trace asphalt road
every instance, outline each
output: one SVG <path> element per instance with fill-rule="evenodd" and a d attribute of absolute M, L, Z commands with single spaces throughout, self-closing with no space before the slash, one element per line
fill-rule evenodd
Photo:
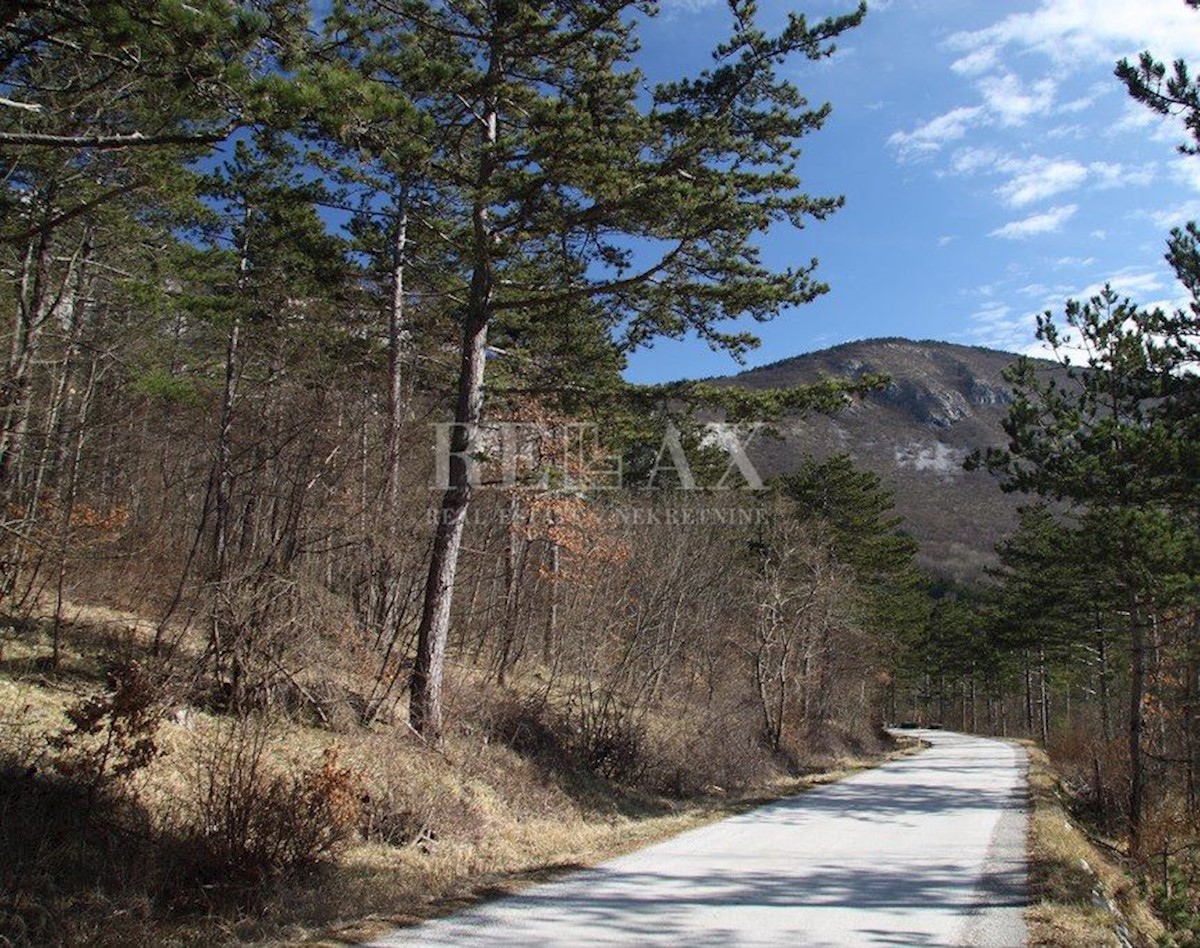
<path fill-rule="evenodd" d="M 554 946 L 670 944 L 690 946 L 967 946 L 1018 948 L 1027 942 L 1022 913 L 1026 898 L 1025 758 L 1022 750 L 1006 743 L 942 731 L 920 731 L 933 748 L 824 787 L 685 834 L 609 862 L 444 919 L 401 930 L 372 943 L 376 946 Z"/>

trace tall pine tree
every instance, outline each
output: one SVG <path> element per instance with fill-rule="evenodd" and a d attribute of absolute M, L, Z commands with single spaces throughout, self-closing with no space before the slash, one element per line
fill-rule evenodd
<path fill-rule="evenodd" d="M 501 320 L 553 326 L 584 306 L 622 349 L 692 333 L 738 355 L 753 343 L 752 336 L 720 329 L 722 321 L 745 314 L 761 321 L 825 292 L 809 264 L 777 273 L 764 265 L 756 240 L 774 224 L 798 226 L 836 210 L 841 199 L 810 197 L 799 188 L 797 141 L 822 125 L 829 108 L 811 108 L 793 84 L 777 76 L 778 66 L 795 55 L 819 60 L 832 52 L 832 39 L 861 20 L 866 8 L 810 26 L 803 16 L 792 13 L 780 34 L 770 37 L 758 27 L 754 2 L 734 0 L 732 37 L 715 50 L 715 66 L 695 77 L 662 85 L 646 96 L 634 61 L 637 21 L 651 9 L 632 0 L 546 4 L 521 0 L 473 0 L 463 5 L 419 0 L 401 6 L 378 4 L 408 51 L 413 103 L 440 131 L 423 173 L 453 213 L 443 234 L 453 245 L 461 282 L 454 294 L 462 339 L 449 472 L 431 555 L 412 681 L 411 724 L 433 742 L 443 731 L 441 688 L 453 587 L 473 484 L 471 450 L 483 413 L 487 351 Z"/>

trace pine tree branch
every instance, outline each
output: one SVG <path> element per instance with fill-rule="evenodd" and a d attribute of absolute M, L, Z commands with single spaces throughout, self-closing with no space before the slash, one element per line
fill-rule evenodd
<path fill-rule="evenodd" d="M 7 107 L 38 113 L 44 111 L 43 106 L 39 104 L 22 102 L 4 97 L 0 97 L 0 105 Z"/>
<path fill-rule="evenodd" d="M 238 126 L 232 126 L 219 132 L 203 133 L 166 133 L 149 135 L 139 132 L 111 135 L 96 134 L 90 135 L 60 135 L 41 133 L 15 132 L 0 132 L 0 147 L 35 146 L 58 148 L 88 148 L 100 150 L 111 150 L 134 147 L 147 147 L 171 145 L 207 145 L 219 143 L 227 138 Z"/>
<path fill-rule="evenodd" d="M 139 178 L 131 182 L 105 191 L 93 198 L 58 214 L 23 232 L 10 236 L 0 236 L 0 243 L 21 243 L 46 231 L 57 227 L 91 210 L 108 201 L 141 188 L 147 184 L 147 179 Z"/>
<path fill-rule="evenodd" d="M 622 279 L 579 287 L 557 292 L 498 301 L 492 304 L 490 308 L 494 311 L 498 311 L 566 303 L 622 290 L 641 284 L 666 268 L 683 250 L 688 241 L 682 241 L 654 265 L 639 273 Z"/>

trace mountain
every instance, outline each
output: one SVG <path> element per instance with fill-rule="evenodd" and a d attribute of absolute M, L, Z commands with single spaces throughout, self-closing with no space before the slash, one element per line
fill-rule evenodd
<path fill-rule="evenodd" d="M 747 453 L 764 477 L 794 470 L 805 455 L 849 454 L 860 466 L 878 473 L 895 492 L 897 512 L 905 518 L 905 527 L 920 543 L 922 564 L 941 577 L 965 582 L 978 578 L 984 567 L 995 562 L 994 543 L 1014 530 L 1016 507 L 1032 501 L 1028 496 L 1001 492 L 998 479 L 983 471 L 965 472 L 963 462 L 974 449 L 1006 444 L 1001 424 L 1012 394 L 1001 372 L 1018 357 L 1009 353 L 978 347 L 891 338 L 853 342 L 791 358 L 713 382 L 755 389 L 793 386 L 816 381 L 820 376 L 853 377 L 879 372 L 892 380 L 886 388 L 868 394 L 835 416 L 812 415 L 785 420 L 775 438 L 759 434 Z"/>

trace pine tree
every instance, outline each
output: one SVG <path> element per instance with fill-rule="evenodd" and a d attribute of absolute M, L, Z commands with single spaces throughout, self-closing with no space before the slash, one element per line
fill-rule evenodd
<path fill-rule="evenodd" d="M 486 357 L 500 323 L 553 326 L 584 305 L 624 350 L 657 338 L 693 333 L 738 355 L 753 338 L 718 328 L 724 319 L 746 314 L 761 321 L 824 292 L 810 265 L 774 273 L 763 264 L 754 238 L 776 224 L 797 226 L 835 211 L 840 199 L 811 197 L 798 190 L 796 141 L 823 123 L 828 107 L 810 109 L 794 85 L 777 77 L 776 67 L 793 54 L 816 59 L 829 55 L 833 38 L 860 21 L 866 9 L 811 25 L 796 13 L 777 37 L 760 31 L 753 2 L 731 3 L 735 23 L 731 39 L 716 50 L 717 65 L 694 78 L 662 85 L 645 101 L 633 66 L 637 2 L 541 4 L 507 0 L 477 0 L 460 6 L 421 1 L 385 9 L 414 60 L 413 103 L 440 131 L 425 173 L 455 215 L 446 231 L 458 257 L 461 357 L 449 472 L 431 557 L 412 683 L 411 720 L 416 730 L 435 742 L 442 732 L 441 681 L 458 556 L 473 488 L 469 453 L 482 417 Z"/>
<path fill-rule="evenodd" d="M 241 4 L 218 0 L 61 0 L 53 3 L 11 3 L 0 16 L 0 82 L 7 94 L 0 102 L 0 148 L 7 154 L 29 154 L 23 149 L 63 150 L 79 154 L 89 151 L 151 151 L 169 146 L 200 147 L 222 141 L 239 127 L 277 116 L 287 84 L 277 69 L 288 66 L 309 15 L 308 4 L 292 0 L 254 0 Z"/>
<path fill-rule="evenodd" d="M 1015 393 L 1004 427 L 1010 442 L 1007 450 L 989 449 L 985 459 L 990 469 L 1006 474 L 1005 488 L 1065 501 L 1104 525 L 1093 533 L 1092 559 L 1108 567 L 1123 595 L 1128 621 L 1130 666 L 1129 733 L 1131 780 L 1129 807 L 1131 835 L 1136 844 L 1145 807 L 1146 785 L 1143 748 L 1148 614 L 1165 567 L 1163 553 L 1172 548 L 1174 535 L 1191 527 L 1171 515 L 1171 507 L 1194 479 L 1185 464 L 1197 455 L 1190 424 L 1180 413 L 1175 393 L 1194 384 L 1181 372 L 1193 356 L 1192 343 L 1179 334 L 1177 321 L 1160 310 L 1146 312 L 1107 288 L 1086 303 L 1067 302 L 1064 331 L 1049 312 L 1039 319 L 1039 337 L 1057 352 L 1067 382 L 1042 377 L 1032 361 L 1022 359 L 1005 374 Z M 1086 352 L 1086 366 L 1072 365 L 1072 350 Z"/>
<path fill-rule="evenodd" d="M 822 520 L 829 525 L 835 550 L 839 558 L 853 569 L 863 600 L 864 620 L 877 635 L 884 636 L 894 645 L 909 641 L 925 623 L 929 605 L 925 580 L 916 564 L 917 541 L 902 531 L 903 518 L 895 515 L 893 494 L 873 472 L 856 469 L 848 455 L 836 455 L 822 461 L 806 458 L 798 471 L 781 479 L 781 491 L 793 501 L 800 516 Z"/>

